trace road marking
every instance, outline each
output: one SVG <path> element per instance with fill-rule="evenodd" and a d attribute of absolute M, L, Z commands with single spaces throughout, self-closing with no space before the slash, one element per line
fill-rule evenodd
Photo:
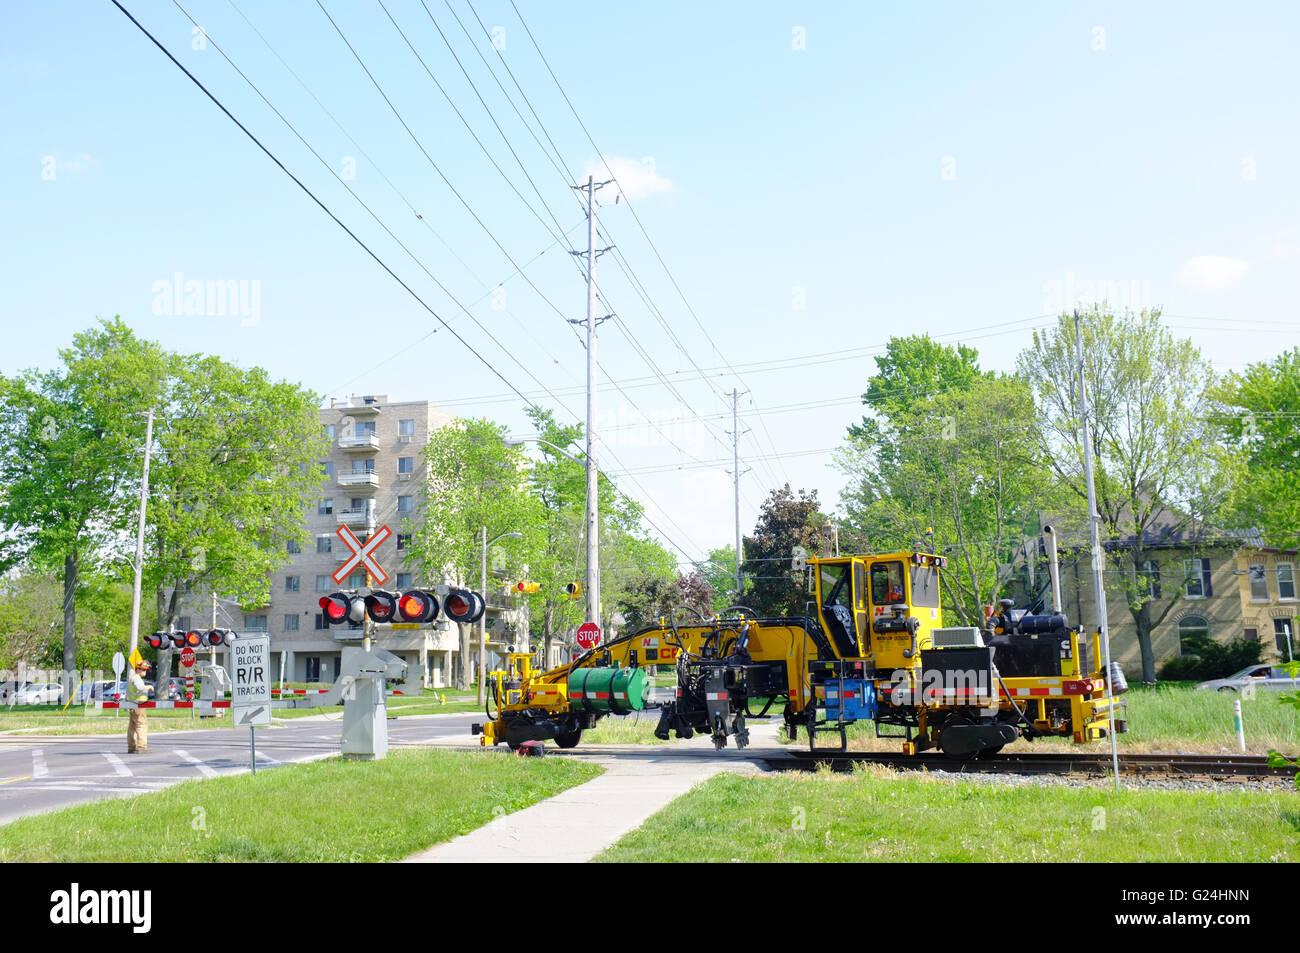
<path fill-rule="evenodd" d="M 184 750 L 175 749 L 174 753 L 195 766 L 204 777 L 217 777 L 217 772 L 199 759 L 194 757 Z"/>
<path fill-rule="evenodd" d="M 256 754 L 257 758 L 264 760 L 272 764 L 279 764 L 284 763 L 279 760 L 261 751 L 257 751 Z"/>
<path fill-rule="evenodd" d="M 42 778 L 48 776 L 49 772 L 44 756 L 44 752 L 42 748 L 37 748 L 32 750 L 33 771 L 32 778 Z"/>
<path fill-rule="evenodd" d="M 121 777 L 129 777 L 133 774 L 120 757 L 108 751 L 100 752 L 113 767 L 117 775 Z"/>
<path fill-rule="evenodd" d="M 24 777 L 19 777 L 2 780 L 0 780 L 0 784 L 14 783 L 19 781 L 30 780 L 30 776 L 22 776 Z"/>

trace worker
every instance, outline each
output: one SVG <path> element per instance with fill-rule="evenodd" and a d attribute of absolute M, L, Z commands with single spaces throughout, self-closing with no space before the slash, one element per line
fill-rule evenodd
<path fill-rule="evenodd" d="M 128 740 L 127 752 L 131 754 L 138 753 L 149 753 L 147 734 L 147 716 L 145 711 L 138 708 L 132 708 L 129 713 Z M 128 699 L 135 702 L 146 702 L 148 697 L 148 689 L 144 680 L 150 669 L 150 663 L 142 658 L 137 664 L 129 677 Z"/>

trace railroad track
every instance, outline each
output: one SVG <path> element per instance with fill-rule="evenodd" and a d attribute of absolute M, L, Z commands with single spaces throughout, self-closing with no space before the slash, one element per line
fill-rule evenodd
<path fill-rule="evenodd" d="M 1110 755 L 1085 753 L 1028 753 L 1000 754 L 990 758 L 958 761 L 935 752 L 911 756 L 895 753 L 838 751 L 810 752 L 802 749 L 764 759 L 769 767 L 778 770 L 814 770 L 823 763 L 835 770 L 850 770 L 861 763 L 900 770 L 957 773 L 1000 773 L 1029 775 L 1050 774 L 1083 774 L 1106 776 L 1113 770 Z M 1269 767 L 1265 756 L 1195 754 L 1120 754 L 1119 773 L 1130 776 L 1164 776 L 1226 778 L 1291 778 L 1297 769 Z"/>

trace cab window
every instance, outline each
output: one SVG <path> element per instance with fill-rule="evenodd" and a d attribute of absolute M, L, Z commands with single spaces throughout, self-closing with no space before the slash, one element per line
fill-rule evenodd
<path fill-rule="evenodd" d="M 850 562 L 830 564 L 823 563 L 820 567 L 821 590 L 820 594 L 824 621 L 841 657 L 852 657 L 858 655 L 854 620 L 851 603 L 852 596 Z"/>
<path fill-rule="evenodd" d="M 904 602 L 905 598 L 903 564 L 897 561 L 873 563 L 870 571 L 872 600 L 875 606 L 887 605 Z"/>
<path fill-rule="evenodd" d="M 915 607 L 939 608 L 939 573 L 937 567 L 924 565 L 912 565 L 911 570 L 911 605 Z"/>

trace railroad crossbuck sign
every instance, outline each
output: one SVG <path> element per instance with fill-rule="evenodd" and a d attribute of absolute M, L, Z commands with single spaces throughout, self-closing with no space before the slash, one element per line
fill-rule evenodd
<path fill-rule="evenodd" d="M 269 636 L 240 638 L 231 644 L 234 673 L 231 704 L 235 726 L 270 725 L 271 700 Z"/>
<path fill-rule="evenodd" d="M 379 586 L 383 586 L 390 579 L 373 555 L 376 548 L 392 534 L 386 525 L 380 527 L 363 545 L 347 526 L 340 525 L 336 533 L 353 554 L 331 575 L 335 582 L 341 584 L 359 565 L 363 565 Z"/>

